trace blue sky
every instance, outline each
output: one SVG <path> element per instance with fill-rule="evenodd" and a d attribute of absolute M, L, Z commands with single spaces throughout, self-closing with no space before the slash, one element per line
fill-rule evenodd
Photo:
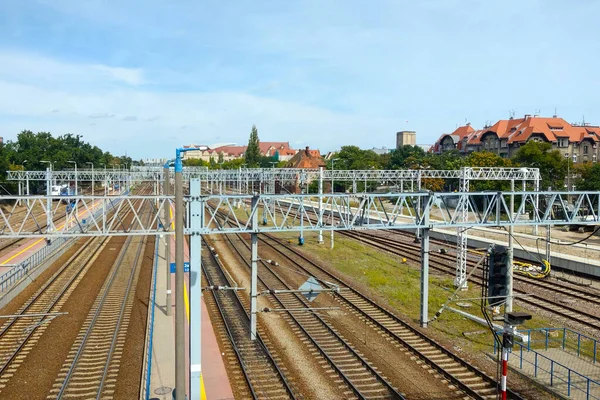
<path fill-rule="evenodd" d="M 25 0 L 0 2 L 0 133 L 7 141 L 24 129 L 81 134 L 85 139 L 116 154 L 126 153 L 134 157 L 170 157 L 181 144 L 246 143 L 252 124 L 256 124 L 262 141 L 289 141 L 294 148 L 308 146 L 328 151 L 349 143 L 366 148 L 395 145 L 395 131 L 407 129 L 417 130 L 417 142 L 426 144 L 468 120 L 476 127 L 508 116 L 511 109 L 518 115 L 539 111 L 543 116 L 557 113 L 569 121 L 600 123 L 600 92 L 598 19 L 600 2 L 544 0 L 490 2 L 470 0 L 293 0 L 289 1 L 137 0 Z"/>

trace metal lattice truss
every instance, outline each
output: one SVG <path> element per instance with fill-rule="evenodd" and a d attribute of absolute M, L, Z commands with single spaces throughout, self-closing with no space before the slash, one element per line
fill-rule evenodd
<path fill-rule="evenodd" d="M 478 192 L 474 193 L 411 193 L 344 195 L 255 195 L 255 206 L 249 206 L 253 196 L 207 196 L 189 200 L 200 202 L 205 211 L 203 227 L 196 233 L 188 229 L 186 233 L 211 234 L 319 230 L 402 229 L 456 228 L 547 225 L 594 225 L 600 223 L 600 192 L 570 192 L 575 199 L 574 206 L 567 205 L 568 192 L 502 192 L 496 193 Z M 515 213 L 510 214 L 507 197 L 512 194 L 515 198 Z M 250 222 L 254 213 L 260 216 L 262 224 L 253 228 Z M 332 212 L 339 218 L 333 224 L 327 216 Z M 319 211 L 319 200 L 323 202 Z M 522 217 L 530 214 L 530 219 Z M 466 215 L 461 204 L 465 205 Z"/>
<path fill-rule="evenodd" d="M 174 220 L 172 216 L 165 222 L 163 210 L 173 202 L 173 197 L 157 196 L 121 196 L 95 197 L 73 196 L 67 198 L 57 196 L 47 197 L 43 196 L 13 197 L 1 196 L 2 200 L 15 201 L 15 205 L 8 209 L 0 209 L 0 238 L 62 237 L 67 236 L 139 235 L 155 235 L 159 233 L 172 233 L 170 227 Z M 61 207 L 61 201 L 69 200 L 67 207 Z M 21 200 L 22 206 L 17 206 L 17 199 Z"/>
<path fill-rule="evenodd" d="M 415 193 L 308 195 L 215 195 L 186 198 L 187 207 L 197 202 L 203 214 L 199 230 L 192 232 L 190 228 L 186 228 L 187 233 L 209 234 L 267 232 L 311 230 L 411 229 L 549 225 L 600 225 L 600 192 L 513 192 L 433 193 Z M 67 212 L 55 205 L 62 197 L 52 197 L 53 203 L 49 214 L 45 196 L 16 197 L 4 196 L 0 199 L 11 201 L 22 200 L 24 212 L 17 212 L 17 207 L 0 210 L 0 238 L 63 236 L 143 235 L 171 234 L 172 216 L 165 222 L 162 211 L 175 200 L 170 196 L 73 196 Z M 250 224 L 252 214 L 257 212 L 264 224 L 253 228 Z M 515 198 L 515 213 L 509 213 L 509 195 Z M 338 218 L 332 222 L 327 216 L 333 212 Z M 227 224 L 223 223 L 218 212 L 226 216 Z M 47 227 L 48 216 L 55 222 Z M 567 201 L 569 195 L 574 201 L 570 206 Z M 466 204 L 466 216 L 460 204 Z M 319 198 L 323 205 L 319 212 Z M 253 197 L 255 205 L 250 207 Z"/>
<path fill-rule="evenodd" d="M 539 170 L 535 168 L 465 168 L 458 170 L 323 170 L 323 180 L 348 181 L 359 181 L 396 182 L 404 180 L 417 182 L 428 178 L 459 179 L 469 173 L 469 179 L 480 180 L 505 180 L 536 181 L 540 179 Z M 163 179 L 163 168 L 149 167 L 144 169 L 140 168 L 130 170 L 86 169 L 59 171 L 7 171 L 7 180 L 34 181 L 43 181 L 50 179 L 57 181 L 105 181 L 130 181 L 134 182 Z M 183 176 L 184 180 L 196 178 L 206 181 L 217 181 L 228 182 L 253 181 L 308 182 L 319 179 L 319 169 L 269 168 L 226 170 L 211 170 L 201 167 L 184 167 Z"/>

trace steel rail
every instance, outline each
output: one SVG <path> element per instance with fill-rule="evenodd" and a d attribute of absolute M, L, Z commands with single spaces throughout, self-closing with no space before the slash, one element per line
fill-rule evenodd
<path fill-rule="evenodd" d="M 212 294 L 225 326 L 229 338 L 232 344 L 232 347 L 240 364 L 244 377 L 255 400 L 259 398 L 252 384 L 240 352 L 237 346 L 230 326 L 226 319 L 224 311 L 221 302 L 214 292 Z M 279 375 L 288 393 L 293 400 L 297 398 L 294 394 L 283 372 L 279 367 L 258 333 L 256 339 L 265 353 L 269 361 L 273 366 Z M 230 280 L 224 273 L 218 260 L 211 250 L 210 257 L 217 266 L 215 269 L 226 286 L 231 286 Z M 234 290 L 233 294 L 235 299 L 241 310 L 243 310 L 248 322 L 250 321 L 248 312 L 245 309 L 238 294 Z M 201 263 L 201 266 L 207 280 L 208 285 L 214 285 L 215 281 L 209 275 L 206 264 Z"/>

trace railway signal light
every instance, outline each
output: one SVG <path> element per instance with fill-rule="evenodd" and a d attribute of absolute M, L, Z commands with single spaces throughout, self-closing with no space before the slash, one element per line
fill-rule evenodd
<path fill-rule="evenodd" d="M 489 274 L 488 277 L 488 304 L 493 307 L 498 306 L 505 302 L 508 291 L 508 275 L 509 271 L 508 264 L 508 253 L 506 247 L 502 246 L 494 246 L 488 257 Z"/>

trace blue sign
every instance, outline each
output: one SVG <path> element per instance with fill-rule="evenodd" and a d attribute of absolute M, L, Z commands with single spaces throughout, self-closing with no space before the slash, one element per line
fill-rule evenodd
<path fill-rule="evenodd" d="M 176 271 L 176 263 L 172 262 L 174 263 L 170 263 L 170 271 L 171 273 L 175 273 Z M 189 272 L 190 268 L 190 266 L 189 262 L 184 262 L 184 272 Z"/>

